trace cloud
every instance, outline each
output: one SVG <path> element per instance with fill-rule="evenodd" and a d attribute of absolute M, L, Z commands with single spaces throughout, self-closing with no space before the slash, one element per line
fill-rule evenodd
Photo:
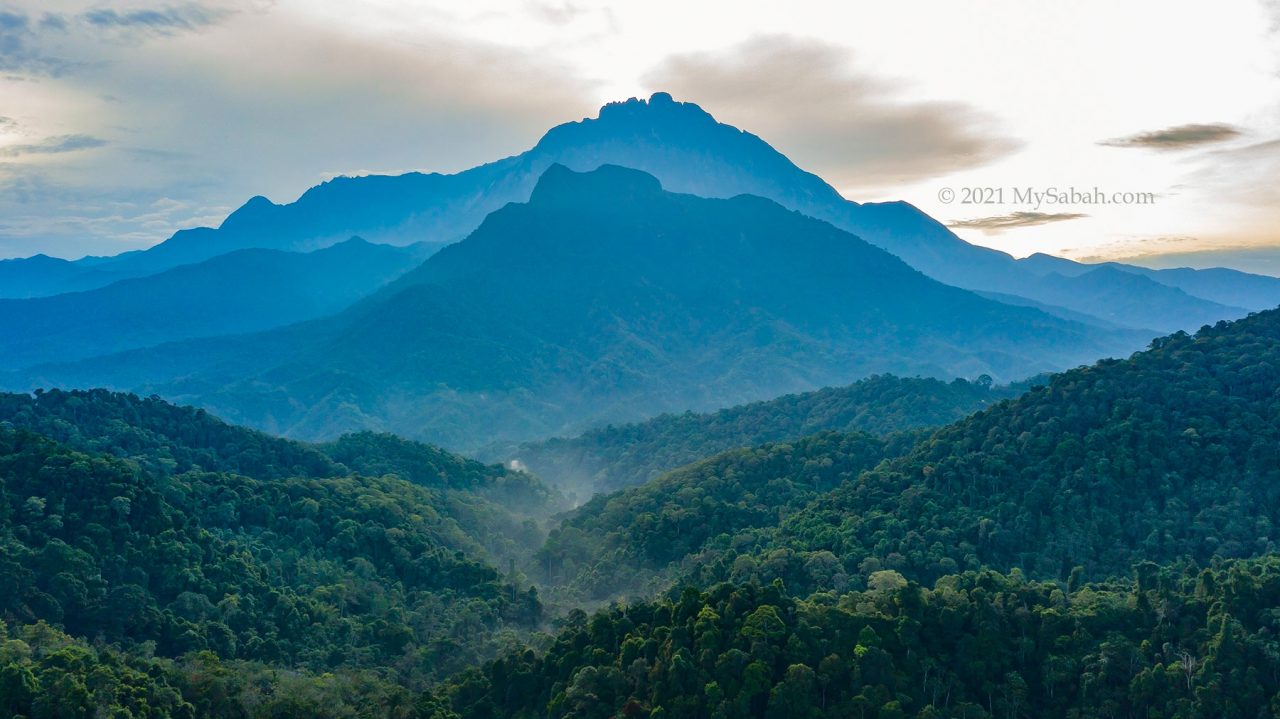
<path fill-rule="evenodd" d="M 857 71 L 854 57 L 848 50 L 819 41 L 785 36 L 758 36 L 726 51 L 689 53 L 669 57 L 644 77 L 648 87 L 694 100 L 722 120 L 761 135 L 801 165 L 816 172 L 839 187 L 868 189 L 891 187 L 983 165 L 1014 152 L 1022 143 L 997 131 L 990 119 L 963 103 L 907 101 L 899 98 L 900 89 L 885 80 Z"/>
<path fill-rule="evenodd" d="M 40 21 L 34 22 L 26 12 L 0 11 L 0 71 L 55 75 L 59 74 L 67 67 L 67 61 L 55 57 L 40 47 L 43 34 L 51 32 L 58 32 L 57 27 L 47 25 Z"/>
<path fill-rule="evenodd" d="M 24 11 L 0 10 L 0 70 L 31 75 L 59 77 L 75 69 L 92 65 L 98 58 L 86 60 L 79 56 L 95 53 L 101 43 L 136 44 L 148 37 L 171 36 L 181 33 L 194 32 L 218 23 L 235 13 L 230 6 L 189 2 L 184 4 L 126 9 L 99 7 L 76 13 L 45 12 L 39 16 Z"/>
<path fill-rule="evenodd" d="M 194 222 L 217 224 L 226 210 L 259 193 L 285 203 L 334 173 L 351 174 L 360 168 L 384 172 L 410 169 L 456 171 L 529 148 L 548 127 L 595 110 L 590 85 L 567 67 L 535 49 L 521 50 L 422 29 L 400 35 L 364 32 L 283 4 L 258 12 L 245 0 L 214 24 L 168 34 L 141 27 L 93 27 L 71 12 L 67 37 L 78 41 L 48 48 L 81 64 L 60 76 L 0 86 L 0 93 L 11 91 L 26 114 L 0 110 L 21 120 L 21 138 L 8 127 L 0 157 L 0 254 L 19 255 L 42 251 L 65 257 L 116 252 L 154 244 Z M 183 203 L 189 210 L 152 217 L 142 211 L 163 196 Z"/>
<path fill-rule="evenodd" d="M 539 20 L 556 25 L 567 25 L 588 12 L 588 8 L 579 3 L 568 0 L 529 0 L 526 5 L 530 15 Z"/>
<path fill-rule="evenodd" d="M 1005 215 L 993 216 L 951 221 L 947 226 L 954 228 L 978 229 L 990 233 L 998 233 L 1006 230 L 1038 226 L 1084 218 L 1089 215 L 1081 213 L 1048 213 L 1033 211 L 1017 211 Z"/>
<path fill-rule="evenodd" d="M 109 8 L 92 9 L 83 13 L 78 17 L 90 26 L 105 29 L 141 30 L 161 35 L 167 35 L 182 31 L 192 31 L 221 21 L 229 15 L 230 11 L 224 8 L 207 7 L 196 3 L 189 3 L 182 5 L 165 7 L 154 9 L 140 9 L 120 11 Z"/>
<path fill-rule="evenodd" d="M 1234 139 L 1242 134 L 1241 129 L 1228 124 L 1216 123 L 1214 124 L 1186 124 L 1153 131 L 1143 132 L 1129 136 L 1102 141 L 1098 144 L 1113 147 L 1143 148 L 1163 150 L 1183 150 Z"/>
<path fill-rule="evenodd" d="M 1201 166 L 1184 179 L 1184 187 L 1209 192 L 1223 204 L 1239 205 L 1266 210 L 1269 216 L 1280 201 L 1280 189 L 1274 181 L 1280 174 L 1280 137 L 1237 147 L 1217 149 L 1203 155 Z M 1274 221 L 1268 221 L 1270 232 L 1274 235 Z"/>
<path fill-rule="evenodd" d="M 36 143 L 12 145 L 0 147 L 0 157 L 9 158 L 15 158 L 31 155 L 43 155 L 58 154 L 101 147 L 107 144 L 105 140 L 84 134 L 74 134 L 51 137 Z M 5 126 L 3 121 L 8 118 L 0 118 L 0 127 Z"/>

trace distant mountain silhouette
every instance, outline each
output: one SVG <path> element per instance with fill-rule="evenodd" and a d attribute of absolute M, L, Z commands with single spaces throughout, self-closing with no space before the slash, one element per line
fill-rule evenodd
<path fill-rule="evenodd" d="M 1017 261 L 1023 266 L 1041 275 L 1055 273 L 1069 277 L 1078 276 L 1099 268 L 1110 268 L 1145 277 L 1164 285 L 1182 290 L 1189 295 L 1221 304 L 1257 311 L 1272 309 L 1280 305 L 1280 278 L 1246 273 L 1226 268 L 1193 269 L 1189 268 L 1152 269 L 1116 262 L 1085 264 L 1041 253 L 1037 253 Z"/>
<path fill-rule="evenodd" d="M 146 277 L 124 280 L 98 289 L 39 298 L 0 300 L 0 369 L 16 369 L 42 363 L 73 360 L 182 339 L 247 332 L 266 329 L 337 312 L 421 262 L 433 249 L 425 246 L 399 248 L 354 239 L 308 254 L 261 249 L 238 250 L 200 263 L 182 266 Z"/>
<path fill-rule="evenodd" d="M 490 215 L 470 237 L 437 253 L 416 269 L 338 316 L 255 335 L 175 344 L 68 366 L 38 368 L 14 380 L 23 388 L 52 384 L 135 388 L 204 406 L 227 418 L 298 437 L 326 437 L 356 428 L 387 429 L 465 449 L 496 440 L 529 438 L 675 410 L 712 408 L 850 381 L 875 373 L 1012 378 L 1076 364 L 1145 344 L 1145 334 L 1110 332 L 988 300 L 930 279 L 882 250 L 830 225 L 750 195 L 719 201 L 663 191 L 654 176 L 612 165 L 581 175 L 556 164 L 547 170 L 526 204 L 511 204 Z"/>
<path fill-rule="evenodd" d="M 452 175 L 412 173 L 399 176 L 337 178 L 310 189 L 295 202 L 281 206 L 257 196 L 229 216 L 220 227 L 185 230 L 152 249 L 74 264 L 85 272 L 72 283 L 77 290 L 125 277 L 143 275 L 251 246 L 307 251 L 357 234 L 377 243 L 404 244 L 421 241 L 452 242 L 471 232 L 487 214 L 510 202 L 525 202 L 539 177 L 552 163 L 587 172 L 605 163 L 631 167 L 656 175 L 666 189 L 720 199 L 751 193 L 830 222 L 883 248 L 935 279 L 963 288 L 1014 295 L 1073 312 L 1106 317 L 1112 323 L 1152 331 L 1199 327 L 1203 318 L 1221 319 L 1280 304 L 1280 279 L 1222 270 L 1207 278 L 1193 270 L 1150 277 L 1155 283 L 1129 283 L 1108 289 L 1107 298 L 1126 297 L 1121 307 L 1142 308 L 1141 312 L 1118 311 L 1114 302 L 1098 298 L 1095 284 L 1073 280 L 1093 267 L 1064 260 L 1076 269 L 1056 272 L 1067 279 L 1051 291 L 1040 281 L 1044 271 L 1001 252 L 969 244 L 917 208 L 902 202 L 860 204 L 846 200 L 820 178 L 802 170 L 758 136 L 719 122 L 698 106 L 659 92 L 646 101 L 635 99 L 603 106 L 598 117 L 556 126 L 527 152 Z M 7 266 L 0 262 L 0 296 L 23 296 L 66 291 L 68 268 L 30 260 Z M 39 279 L 5 280 L 17 274 L 29 262 L 33 275 L 47 274 L 51 278 L 42 292 Z M 1247 298 L 1224 288 L 1230 285 L 1251 287 Z M 1181 289 L 1185 294 L 1167 292 L 1160 285 Z M 1135 275 L 1150 272 L 1124 266 Z"/>

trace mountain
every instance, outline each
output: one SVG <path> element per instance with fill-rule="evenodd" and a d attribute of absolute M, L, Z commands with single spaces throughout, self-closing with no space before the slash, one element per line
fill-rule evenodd
<path fill-rule="evenodd" d="M 543 436 L 617 420 L 632 420 L 666 411 L 720 407 L 853 380 L 878 373 L 1016 378 L 1131 349 L 1141 341 L 1138 334 L 1108 332 L 1001 304 L 931 280 L 887 253 L 841 230 L 753 196 L 714 200 L 663 191 L 655 177 L 611 165 L 583 175 L 555 165 L 542 178 L 527 204 L 512 204 L 494 213 L 467 239 L 444 249 L 387 287 L 337 316 L 254 335 L 172 345 L 73 365 L 41 367 L 15 378 L 22 389 L 50 384 L 136 388 L 204 406 L 234 421 L 299 437 L 326 437 L 357 427 L 394 431 L 458 448 Z"/>
<path fill-rule="evenodd" d="M 826 430 L 871 432 L 877 435 L 946 424 L 1022 391 L 1012 386 L 993 387 L 988 384 L 957 379 L 949 383 L 930 378 L 902 378 L 880 374 L 849 385 L 790 395 L 708 413 L 667 414 L 639 423 L 593 429 L 573 438 L 556 438 L 509 447 L 488 449 L 481 454 L 493 460 L 519 463 L 560 488 L 572 489 L 580 498 L 642 484 L 670 470 L 730 449 L 801 437 Z"/>
<path fill-rule="evenodd" d="M 95 290 L 22 300 L 0 300 L 0 369 L 17 369 L 37 364 L 70 361 L 188 338 L 252 332 L 338 312 L 421 262 L 435 247 L 421 245 L 399 248 L 353 239 L 307 254 L 258 249 L 235 251 L 201 263 L 182 266 L 146 277 L 123 280 Z"/>
<path fill-rule="evenodd" d="M 403 442 L 396 467 L 379 467 L 388 440 L 355 435 L 318 448 L 225 424 L 199 410 L 99 390 L 0 396 L 0 488 L 0 618 L 20 625 L 55 624 L 70 634 L 148 655 L 171 658 L 208 651 L 227 660 L 237 658 L 314 671 L 392 667 L 406 684 L 439 678 L 497 649 L 511 632 L 536 628 L 543 610 L 535 592 L 519 589 L 493 565 L 515 560 L 539 535 L 522 514 L 513 514 L 494 498 L 538 495 L 536 478 Z"/>
<path fill-rule="evenodd" d="M 1111 266 L 1103 266 L 1072 275 L 1066 275 L 1052 272 L 1039 277 L 1032 292 L 1023 291 L 1023 296 L 1032 296 L 1051 307 L 1068 307 L 1083 308 L 1085 312 L 1112 325 L 1145 327 L 1165 333 L 1183 329 L 1193 329 L 1225 319 L 1246 316 L 1250 310 L 1242 307 L 1230 307 L 1189 295 L 1181 289 L 1162 283 L 1157 279 Z"/>
<path fill-rule="evenodd" d="M 1280 305 L 1280 278 L 1243 272 L 1225 268 L 1192 269 L 1187 267 L 1162 269 L 1154 269 L 1116 262 L 1084 264 L 1040 253 L 1019 260 L 1019 264 L 1041 275 L 1054 273 L 1069 277 L 1081 275 L 1098 268 L 1109 268 L 1143 276 L 1164 285 L 1182 290 L 1189 295 L 1225 305 L 1247 308 L 1252 311 L 1272 309 Z"/>
<path fill-rule="evenodd" d="M 451 242 L 466 236 L 489 214 L 510 202 L 526 202 L 542 172 L 555 163 L 583 172 L 609 163 L 642 170 L 657 177 L 668 190 L 720 199 L 751 193 L 826 221 L 890 252 L 936 280 L 970 290 L 1010 294 L 1091 315 L 1101 311 L 1126 328 L 1145 330 L 1197 329 L 1200 316 L 1214 321 L 1243 315 L 1236 307 L 1259 309 L 1275 307 L 1280 298 L 1271 279 L 1223 269 L 1212 279 L 1177 282 L 1186 295 L 1147 283 L 1125 284 L 1112 292 L 1126 296 L 1124 306 L 1144 309 L 1133 316 L 1097 299 L 1083 283 L 1077 291 L 1042 295 L 1041 273 L 1003 253 L 967 243 L 919 209 L 902 202 L 860 204 L 846 200 L 820 178 L 801 169 L 759 137 L 717 121 L 699 106 L 657 92 L 649 99 L 606 104 L 597 117 L 556 126 L 529 151 L 452 175 L 413 173 L 397 176 L 340 177 L 312 188 L 293 203 L 279 205 L 257 196 L 230 215 L 220 227 L 184 230 L 155 247 L 110 258 L 90 258 L 74 263 L 94 272 L 84 282 L 140 276 L 252 246 L 303 252 L 357 235 L 378 243 Z M 32 259 L 0 265 L 0 281 L 31 269 L 30 276 L 15 284 L 31 295 L 67 291 L 64 266 L 52 272 L 48 262 Z M 1234 301 L 1215 288 L 1227 283 L 1268 286 L 1247 303 Z M 51 273 L 45 290 L 35 290 L 47 272 Z M 11 296 L 0 282 L 0 296 Z M 1212 296 L 1196 295 L 1197 286 Z"/>
<path fill-rule="evenodd" d="M 44 296 L 102 286 L 120 278 L 111 273 L 95 270 L 90 263 L 70 261 L 39 254 L 28 258 L 0 260 L 0 298 L 23 298 Z"/>
<path fill-rule="evenodd" d="M 1147 352 L 1061 373 L 1043 386 L 941 429 L 906 452 L 868 469 L 866 453 L 841 451 L 852 439 L 825 435 L 721 455 L 638 488 L 592 500 L 552 533 L 539 558 L 544 570 L 595 598 L 628 588 L 628 579 L 689 581 L 703 586 L 721 580 L 769 582 L 780 577 L 796 592 L 858 586 L 879 570 L 893 570 L 923 584 L 969 568 L 1017 569 L 1032 578 L 1066 580 L 1075 574 L 1098 579 L 1126 574 L 1136 562 L 1192 560 L 1202 565 L 1222 559 L 1259 556 L 1280 550 L 1271 528 L 1280 522 L 1276 453 L 1280 347 L 1280 311 L 1269 311 L 1238 321 L 1158 339 Z M 743 506 L 755 512 L 774 506 L 757 498 L 785 492 L 797 501 L 784 503 L 771 524 L 744 528 L 718 524 L 719 505 Z"/>

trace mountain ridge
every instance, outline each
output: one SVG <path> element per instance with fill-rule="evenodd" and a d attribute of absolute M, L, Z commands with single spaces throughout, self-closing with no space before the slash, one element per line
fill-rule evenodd
<path fill-rule="evenodd" d="M 906 202 L 858 203 L 845 199 L 820 177 L 803 170 L 755 134 L 721 123 L 695 103 L 675 101 L 666 92 L 605 105 L 597 117 L 555 125 L 528 151 L 453 174 L 409 173 L 398 176 L 338 177 L 306 190 L 293 204 L 277 205 L 256 197 L 231 214 L 220 228 L 184 229 L 156 247 L 86 263 L 78 282 L 94 284 L 106 277 L 139 276 L 243 247 L 259 246 L 308 251 L 357 234 L 379 243 L 453 242 L 469 234 L 487 214 L 510 202 L 525 202 L 542 172 L 556 162 L 578 171 L 591 171 L 603 164 L 618 164 L 654 174 L 668 190 L 715 198 L 754 193 L 829 222 L 887 250 L 935 279 L 971 290 L 1011 294 L 1051 305 L 1056 303 L 1042 294 L 1038 271 L 1004 253 L 965 242 L 937 221 Z M 1241 274 L 1220 275 L 1235 281 L 1174 273 L 1160 276 L 1159 283 L 1185 290 L 1196 304 L 1200 292 L 1210 295 L 1192 314 L 1226 320 L 1236 302 L 1220 300 L 1238 296 L 1223 285 L 1246 282 L 1253 288 L 1243 308 L 1254 310 L 1280 305 L 1280 279 Z M 1143 316 L 1117 318 L 1122 325 L 1136 329 L 1196 329 L 1179 308 L 1167 308 L 1158 324 Z M 1084 288 L 1066 294 L 1065 309 L 1092 315 L 1115 314 L 1112 304 L 1095 300 Z M 1149 286 L 1134 285 L 1132 305 L 1157 313 L 1169 297 Z M 16 272 L 17 265 L 0 265 L 0 277 Z M 63 280 L 52 279 L 45 293 L 54 292 Z M 29 281 L 21 291 L 32 293 Z"/>
<path fill-rule="evenodd" d="M 666 411 L 719 407 L 848 381 L 879 372 L 947 377 L 987 374 L 1011 379 L 1137 347 L 1140 334 L 1107 332 L 984 299 L 928 278 L 889 253 L 821 221 L 752 195 L 716 200 L 663 191 L 656 179 L 638 170 L 609 166 L 587 173 L 552 168 L 531 203 L 510 204 L 492 214 L 464 241 L 445 248 L 389 286 L 331 318 L 211 343 L 189 343 L 97 360 L 93 366 L 41 367 L 11 379 L 22 389 L 63 381 L 151 392 L 200 404 L 236 422 L 299 437 L 326 437 L 349 429 L 393 430 L 463 449 L 498 440 L 545 436 L 604 420 L 633 419 Z M 558 198 L 584 196 L 595 200 L 564 205 Z"/>

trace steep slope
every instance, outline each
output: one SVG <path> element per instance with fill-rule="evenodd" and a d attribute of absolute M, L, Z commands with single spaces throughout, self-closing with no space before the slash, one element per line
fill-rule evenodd
<path fill-rule="evenodd" d="M 998 387 L 958 379 L 948 383 L 928 378 L 901 378 L 885 375 L 872 377 L 844 387 L 826 388 L 701 414 L 692 412 L 663 415 L 643 422 L 595 429 L 573 438 L 557 438 L 505 448 L 488 449 L 481 455 L 495 460 L 516 461 L 558 487 L 572 489 L 579 498 L 641 484 L 665 472 L 732 448 L 752 446 L 810 435 L 820 431 L 863 431 L 881 435 L 899 431 L 946 424 L 1021 391 L 1009 386 Z"/>
<path fill-rule="evenodd" d="M 1016 378 L 1131 349 L 1138 336 L 1106 332 L 990 301 L 930 280 L 890 255 L 840 230 L 756 197 L 711 200 L 664 192 L 652 175 L 610 166 L 582 175 L 556 165 L 547 172 L 527 204 L 508 206 L 490 216 L 478 230 L 340 316 L 267 334 L 212 343 L 191 343 L 67 369 L 43 368 L 20 381 L 61 383 L 69 377 L 118 388 L 120 378 L 145 377 L 136 387 L 204 406 L 237 422 L 302 437 L 332 436 L 352 427 L 397 431 L 458 448 L 543 436 L 610 421 L 635 419 L 665 411 L 720 407 L 850 381 L 875 373 Z"/>
<path fill-rule="evenodd" d="M 252 332 L 338 312 L 421 262 L 435 248 L 423 246 L 398 248 L 352 239 L 309 254 L 257 249 L 238 251 L 143 278 L 122 281 L 94 290 L 26 300 L 0 300 L 0 369 L 17 369 L 42 363 L 71 361 L 180 339 Z"/>
<path fill-rule="evenodd" d="M 759 137 L 719 122 L 695 104 L 675 101 L 664 92 L 645 99 L 604 105 L 597 117 L 556 126 L 527 152 L 452 175 L 411 173 L 395 177 L 338 178 L 310 189 L 294 202 L 280 206 L 258 196 L 230 215 L 220 227 L 183 230 L 156 247 L 111 258 L 88 258 L 75 264 L 91 271 L 82 282 L 145 275 L 250 246 L 307 251 L 356 235 L 382 243 L 451 242 L 466 236 L 490 213 L 510 202 L 525 202 L 540 175 L 554 163 L 585 172 L 610 163 L 653 173 L 669 190 L 719 198 L 751 193 L 829 222 L 891 252 L 934 279 L 967 289 L 1012 294 L 1055 305 L 1040 295 L 1039 272 L 1004 253 L 966 243 L 940 223 L 906 202 L 858 204 L 844 199 L 822 179 L 799 168 Z M 1168 296 L 1149 285 L 1125 285 L 1129 304 L 1160 315 L 1161 322 L 1151 323 L 1142 316 L 1118 318 L 1128 328 L 1195 328 L 1176 307 L 1163 308 Z M 1276 304 L 1228 301 L 1219 279 L 1171 282 L 1193 298 L 1177 297 L 1178 304 L 1196 303 L 1197 288 L 1214 295 L 1194 312 L 1214 320 L 1240 316 L 1235 305 L 1253 309 Z M 29 266 L 33 277 L 50 271 L 49 287 L 38 291 L 39 279 L 26 278 L 19 283 L 29 295 L 66 291 L 65 268 L 34 260 L 0 265 L 0 296 L 7 296 L 2 280 Z M 1100 306 L 1084 288 L 1064 296 L 1066 309 L 1092 315 Z M 1223 270 L 1234 284 L 1258 282 L 1254 276 Z"/>
<path fill-rule="evenodd" d="M 683 506 L 665 532 L 636 531 L 623 522 L 600 522 L 605 515 L 634 516 L 629 506 L 644 492 L 601 498 L 585 506 L 550 539 L 541 561 L 553 573 L 561 557 L 570 558 L 579 586 L 592 590 L 591 576 L 669 570 L 668 578 L 761 580 L 783 577 L 793 590 L 831 588 L 832 570 L 855 584 L 884 568 L 927 582 L 954 571 L 982 567 L 1017 568 L 1034 577 L 1065 579 L 1076 569 L 1095 579 L 1125 573 L 1134 562 L 1247 557 L 1278 551 L 1271 527 L 1280 522 L 1279 469 L 1280 311 L 1271 311 L 1190 335 L 1174 334 L 1127 360 L 1109 360 L 1058 375 L 1049 384 L 942 429 L 904 455 L 857 475 L 766 529 L 726 533 L 691 546 L 679 540 L 679 528 L 714 524 L 697 503 Z M 865 464 L 831 451 L 832 439 L 820 437 L 761 449 L 750 455 L 727 454 L 687 470 L 718 481 L 735 496 L 787 482 L 802 486 L 814 467 L 825 477 L 857 474 Z M 652 555 L 647 548 L 669 546 L 687 548 L 685 556 Z M 643 502 L 682 505 L 677 494 Z M 832 560 L 815 571 L 816 557 Z M 658 482 L 678 482 L 679 471 Z M 561 535 L 571 540 L 561 552 Z"/>

